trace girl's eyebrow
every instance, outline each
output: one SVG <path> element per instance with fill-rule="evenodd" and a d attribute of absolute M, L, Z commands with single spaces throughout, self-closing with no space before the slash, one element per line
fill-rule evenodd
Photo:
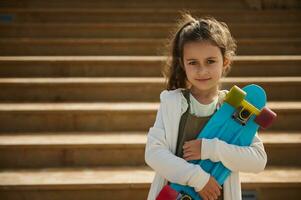
<path fill-rule="evenodd" d="M 193 60 L 199 60 L 195 58 L 189 58 L 185 60 L 188 60 L 186 61 Z M 218 57 L 214 57 L 213 56 L 206 58 L 207 59 L 216 59 Z"/>

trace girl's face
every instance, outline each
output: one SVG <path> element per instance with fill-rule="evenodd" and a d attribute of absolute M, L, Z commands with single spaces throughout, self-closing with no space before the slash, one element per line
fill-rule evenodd
<path fill-rule="evenodd" d="M 223 57 L 219 48 L 219 47 L 213 45 L 207 41 L 202 41 L 198 42 L 189 42 L 184 44 L 183 55 L 184 69 L 186 73 L 189 83 L 196 89 L 200 91 L 209 91 L 214 90 L 215 92 L 218 88 L 220 79 L 221 79 L 223 70 L 228 64 L 228 60 L 223 61 Z"/>

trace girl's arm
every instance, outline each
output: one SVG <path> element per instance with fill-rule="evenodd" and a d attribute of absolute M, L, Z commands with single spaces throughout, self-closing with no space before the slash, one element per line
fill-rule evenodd
<path fill-rule="evenodd" d="M 223 165 L 232 171 L 252 172 L 257 173 L 263 171 L 266 165 L 267 161 L 267 155 L 264 149 L 263 143 L 256 133 L 251 145 L 249 147 L 243 146 L 245 147 L 229 144 L 217 138 L 211 139 L 202 139 L 201 158 L 204 159 L 209 159 L 215 162 L 222 161 Z"/>
<path fill-rule="evenodd" d="M 198 165 L 192 164 L 187 162 L 183 159 L 174 155 L 169 149 L 169 146 L 166 140 L 165 130 L 163 121 L 162 116 L 162 105 L 165 104 L 161 102 L 160 107 L 157 114 L 156 120 L 154 126 L 150 128 L 147 138 L 145 153 L 145 160 L 148 165 L 152 168 L 159 174 L 164 177 L 169 181 L 173 183 L 177 183 L 183 185 L 187 185 L 194 188 L 196 191 L 200 191 L 207 183 L 211 175 L 207 173 Z"/>

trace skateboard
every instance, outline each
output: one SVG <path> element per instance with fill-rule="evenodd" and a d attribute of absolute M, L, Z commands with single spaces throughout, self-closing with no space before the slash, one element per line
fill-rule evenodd
<path fill-rule="evenodd" d="M 210 119 L 206 125 L 198 135 L 197 139 L 204 138 L 210 139 L 214 138 L 218 138 L 230 144 L 241 146 L 250 146 L 259 127 L 265 129 L 270 126 L 275 119 L 277 115 L 266 106 L 266 94 L 263 88 L 254 84 L 245 86 L 241 89 L 234 85 L 225 97 L 224 102 L 220 108 Z M 201 198 L 197 192 L 192 187 L 171 183 L 170 185 L 166 185 L 158 195 L 157 200 L 201 200 Z M 204 160 L 199 160 L 189 161 L 189 162 L 200 165 L 203 170 L 204 170 L 216 179 L 219 184 L 222 185 L 231 172 L 231 171 L 222 164 L 222 162 L 213 162 L 208 159 Z"/>

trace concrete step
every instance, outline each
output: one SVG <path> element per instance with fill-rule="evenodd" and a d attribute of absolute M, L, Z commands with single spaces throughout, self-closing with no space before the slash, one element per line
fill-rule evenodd
<path fill-rule="evenodd" d="M 165 89 L 165 83 L 164 78 L 0 78 L 0 102 L 71 102 L 153 102 L 157 102 L 161 91 Z M 230 89 L 233 85 L 237 85 L 240 87 L 250 84 L 257 84 L 263 87 L 267 93 L 269 101 L 297 101 L 301 99 L 301 76 L 299 77 L 272 77 L 268 78 L 260 77 L 247 78 L 249 77 L 226 78 L 222 79 L 223 89 Z"/>
<path fill-rule="evenodd" d="M 5 199 L 18 200 L 25 198 L 35 200 L 39 199 L 50 200 L 73 200 L 76 195 L 76 200 L 88 199 L 92 200 L 100 198 L 114 200 L 121 199 L 146 199 L 150 184 L 154 176 L 154 172 L 149 167 L 99 167 L 97 168 L 51 168 L 39 169 L 17 170 L 5 170 L 0 172 L 0 178 L 1 182 L 0 191 L 1 196 Z M 269 168 L 259 174 L 247 173 L 241 173 L 242 190 L 248 190 L 257 191 L 257 195 L 261 198 L 267 200 L 280 200 L 285 198 L 289 199 L 296 200 L 300 197 L 301 179 L 301 169 L 294 167 L 275 167 Z"/>
<path fill-rule="evenodd" d="M 147 131 L 154 123 L 159 103 L 143 103 L 134 102 L 130 103 L 26 103 L 10 103 L 4 103 L 0 104 L 0 122 L 1 120 L 0 132 L 35 132 L 80 131 Z M 301 102 L 271 102 L 267 105 L 279 115 L 276 122 L 268 129 L 272 131 L 300 131 L 301 127 L 300 122 L 301 106 Z"/>
<path fill-rule="evenodd" d="M 157 77 L 161 76 L 161 69 L 166 59 L 164 56 L 29 56 L 24 57 L 18 56 L 17 57 L 11 56 L 0 56 L 0 77 Z M 228 77 L 257 76 L 255 77 L 296 76 L 301 76 L 301 56 L 235 56 L 232 69 Z"/>
<path fill-rule="evenodd" d="M 118 8 L 114 9 L 102 8 L 80 8 L 76 9 L 72 8 L 44 8 L 39 9 L 25 8 L 0 8 L 1 18 L 3 23 L 63 23 L 80 23 L 84 22 L 95 23 L 118 23 L 122 22 L 141 23 L 167 23 L 174 22 L 180 17 L 180 13 L 178 9 L 155 8 L 137 9 L 130 9 Z M 300 21 L 301 14 L 299 9 L 293 10 L 242 10 L 233 8 L 231 9 L 214 9 L 200 8 L 198 9 L 189 9 L 189 10 L 193 16 L 213 16 L 220 20 L 230 23 L 260 23 L 258 24 L 267 23 L 296 23 Z"/>
<path fill-rule="evenodd" d="M 33 37 L 31 38 L 168 38 L 169 32 L 173 29 L 173 25 L 169 23 L 95 23 L 36 23 L 7 23 L 5 24 L 0 24 L 0 29 L 2 29 L 0 36 L 2 38 Z M 260 38 L 264 37 L 273 38 L 271 37 L 280 38 L 299 37 L 301 34 L 301 25 L 297 23 L 286 24 L 276 23 L 267 24 L 247 23 L 249 24 L 241 23 L 236 23 L 234 24 L 229 24 L 230 29 L 235 38 Z M 278 31 L 282 29 L 287 31 Z"/>
<path fill-rule="evenodd" d="M 72 38 L 53 39 L 19 38 L 11 38 L 7 39 L 0 39 L 0 56 L 22 56 L 45 55 L 91 55 L 160 55 L 164 54 L 166 40 L 162 39 L 80 39 Z M 238 48 L 237 55 L 301 55 L 301 38 L 256 38 L 254 39 L 242 39 L 238 40 Z"/>
<path fill-rule="evenodd" d="M 262 134 L 259 134 L 264 143 L 264 146 L 268 156 L 268 159 L 267 166 L 301 166 L 301 162 L 298 161 L 300 160 L 298 157 L 299 153 L 296 153 L 301 150 L 300 146 L 301 142 L 301 134 L 297 132 L 259 132 Z"/>
<path fill-rule="evenodd" d="M 145 165 L 144 158 L 144 152 L 147 132 L 81 132 L 59 133 L 51 133 L 18 133 L 0 134 L 0 168 L 35 168 L 50 167 L 109 166 L 136 166 Z M 298 159 L 301 152 L 301 132 L 261 132 L 259 137 L 263 140 L 268 157 L 268 166 L 301 166 L 301 161 Z"/>
<path fill-rule="evenodd" d="M 210 8 L 217 9 L 215 8 L 229 9 L 238 8 L 240 9 L 247 8 L 247 4 L 243 1 L 231 0 L 227 1 L 227 3 L 217 3 L 216 1 L 206 0 L 201 1 L 195 0 L 190 0 L 184 1 L 178 0 L 174 0 L 171 2 L 156 0 L 151 1 L 145 0 L 127 0 L 123 1 L 115 0 L 108 1 L 90 0 L 83 1 L 77 0 L 73 0 L 72 2 L 64 0 L 58 0 L 46 1 L 42 2 L 37 0 L 29 0 L 25 1 L 11 0 L 7 1 L 1 2 L 1 7 L 4 8 L 93 8 L 126 8 L 124 9 L 131 8 L 160 8 L 158 9 L 165 8 L 172 8 L 176 9 L 193 8 L 199 7 L 204 8 Z"/>
<path fill-rule="evenodd" d="M 145 165 L 144 160 L 144 151 L 146 139 L 146 132 L 92 132 L 73 132 L 69 133 L 44 133 L 0 134 L 0 168 L 28 168 L 53 167 L 88 166 L 132 166 Z"/>

